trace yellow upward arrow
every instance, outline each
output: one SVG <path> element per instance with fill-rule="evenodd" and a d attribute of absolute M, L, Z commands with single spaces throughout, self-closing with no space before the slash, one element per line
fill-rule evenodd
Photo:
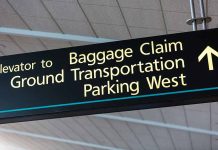
<path fill-rule="evenodd" d="M 208 62 L 209 71 L 210 70 L 214 70 L 213 59 L 212 58 L 212 54 L 216 56 L 217 58 L 218 56 L 218 52 L 209 46 L 207 46 L 204 50 L 198 57 L 198 62 L 199 62 L 206 56 L 207 56 Z"/>

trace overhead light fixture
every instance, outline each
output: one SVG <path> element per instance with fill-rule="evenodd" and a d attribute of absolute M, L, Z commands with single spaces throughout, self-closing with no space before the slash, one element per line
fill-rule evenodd
<path fill-rule="evenodd" d="M 0 27 L 0 34 L 5 34 L 21 36 L 33 37 L 42 38 L 48 38 L 61 40 L 72 41 L 80 41 L 94 43 L 102 43 L 115 41 L 115 40 L 103 38 L 99 38 L 90 36 L 84 36 L 80 35 L 66 34 L 50 32 L 36 31 L 25 29 L 10 28 L 4 27 Z"/>

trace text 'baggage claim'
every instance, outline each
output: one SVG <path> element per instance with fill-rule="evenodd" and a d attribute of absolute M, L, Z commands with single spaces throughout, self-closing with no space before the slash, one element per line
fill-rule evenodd
<path fill-rule="evenodd" d="M 71 71 L 73 75 L 73 80 L 77 82 L 87 80 L 92 80 L 96 79 L 102 81 L 103 85 L 84 84 L 83 91 L 84 89 L 84 97 L 93 96 L 112 95 L 117 94 L 128 93 L 131 95 L 138 95 L 141 89 L 147 90 L 142 87 L 146 87 L 150 90 L 164 88 L 174 88 L 180 86 L 187 86 L 186 77 L 182 71 L 179 75 L 168 77 L 162 76 L 160 72 L 183 69 L 185 68 L 185 62 L 183 58 L 166 59 L 160 55 L 167 53 L 177 53 L 183 51 L 183 45 L 181 41 L 173 42 L 169 42 L 165 39 L 162 44 L 152 41 L 141 44 L 139 50 L 140 54 L 144 56 L 144 59 L 131 64 L 125 65 L 125 63 L 133 57 L 139 57 L 134 55 L 134 50 L 131 48 L 124 48 L 113 50 L 102 51 L 85 54 L 77 52 L 71 52 L 69 56 L 70 58 L 70 65 L 72 65 Z M 79 67 L 73 67 L 79 64 L 87 64 L 87 66 L 99 66 L 92 69 L 82 69 Z M 128 82 L 121 82 L 116 78 L 125 78 L 125 76 L 131 76 L 134 81 Z M 144 80 L 143 84 L 133 77 L 138 74 L 145 74 Z M 106 63 L 110 64 L 112 61 L 116 62 L 117 66 L 100 67 Z M 146 57 L 147 58 L 151 57 L 151 55 L 159 56 L 151 61 L 146 61 Z M 120 62 L 124 65 L 119 65 Z"/>

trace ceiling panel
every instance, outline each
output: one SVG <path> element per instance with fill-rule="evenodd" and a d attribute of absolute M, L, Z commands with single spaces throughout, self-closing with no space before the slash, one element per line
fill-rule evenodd
<path fill-rule="evenodd" d="M 174 34 L 184 32 L 184 31 L 172 30 L 167 30 L 168 32 L 168 34 Z M 185 32 L 186 32 L 187 31 L 185 31 Z"/>
<path fill-rule="evenodd" d="M 109 24 L 120 25 L 124 25 L 124 22 L 122 16 L 118 7 L 101 6 L 93 5 L 82 5 L 83 8 L 90 21 L 90 22 L 94 23 Z"/>
<path fill-rule="evenodd" d="M 6 41 L 11 42 L 10 38 L 9 37 L 9 36 L 1 34 L 0 35 L 0 41 Z"/>
<path fill-rule="evenodd" d="M 92 24 L 96 32 L 99 37 L 103 37 L 116 40 L 120 40 L 129 39 L 130 37 L 130 36 L 126 27 L 127 26 L 119 25 L 114 25 L 108 24 L 110 25 L 102 24 L 96 24 L 94 23 Z"/>
<path fill-rule="evenodd" d="M 193 147 L 194 150 L 211 150 L 210 136 L 206 135 L 198 134 L 195 133 L 194 135 L 192 132 L 191 137 L 191 139 Z"/>
<path fill-rule="evenodd" d="M 56 49 L 66 47 L 70 47 L 71 46 L 69 42 L 56 40 L 44 39 L 40 39 L 44 42 L 42 43 L 46 43 L 46 46 L 48 50 Z M 44 48 L 43 50 L 45 50 Z"/>
<path fill-rule="evenodd" d="M 209 7 L 208 12 L 209 16 L 212 15 L 218 15 L 218 10 L 217 12 L 218 5 L 218 1 L 216 0 L 210 0 L 208 4 L 208 9 Z M 217 20 L 217 19 L 216 18 L 216 20 Z"/>
<path fill-rule="evenodd" d="M 134 8 L 148 9 L 155 10 L 161 10 L 160 5 L 160 1 L 158 0 L 118 0 L 120 4 L 121 7 Z"/>
<path fill-rule="evenodd" d="M 93 44 L 93 43 L 86 42 L 80 41 L 73 41 L 71 42 L 73 46 L 81 46 Z"/>
<path fill-rule="evenodd" d="M 130 27 L 130 31 L 133 38 L 139 38 L 152 36 L 163 35 L 167 32 L 166 31 L 162 29 L 154 29 L 150 28 L 134 27 Z"/>
<path fill-rule="evenodd" d="M 20 15 L 29 16 L 39 17 L 43 17 L 48 18 L 49 16 L 48 12 L 45 10 L 41 2 L 39 1 L 41 0 L 19 0 L 19 2 L 18 2 L 15 0 L 8 0 L 10 3 L 16 10 Z"/>
<path fill-rule="evenodd" d="M 80 0 L 78 1 L 82 4 L 91 5 L 100 5 L 113 6 L 117 6 L 117 4 L 116 0 Z"/>
<path fill-rule="evenodd" d="M 217 138 L 213 138 L 212 141 L 212 150 L 216 150 L 218 146 L 218 139 Z"/>
<path fill-rule="evenodd" d="M 31 150 L 44 150 L 42 149 L 51 150 L 62 150 L 60 149 L 69 150 L 92 150 L 92 149 L 80 146 L 69 144 L 67 144 L 59 142 L 47 141 L 40 139 L 31 138 L 23 136 L 10 134 L 3 135 L 5 136 L 9 137 L 6 139 L 11 142 L 7 144 L 11 146 L 13 146 L 19 148 L 23 148 L 20 150 L 26 150 L 31 148 Z M 9 150 L 17 150 L 13 148 L 14 149 L 6 149 Z"/>
<path fill-rule="evenodd" d="M 44 147 L 42 146 L 46 147 L 45 146 L 45 142 L 40 142 L 40 140 L 36 138 L 35 139 L 33 138 L 28 137 L 24 136 L 20 136 L 20 138 L 19 135 L 10 133 L 6 133 L 7 138 L 11 140 L 15 144 L 20 147 L 25 148 L 25 149 L 29 147 L 33 147 L 31 146 L 34 145 L 34 149 L 38 148 L 40 149 Z M 26 125 L 22 123 L 18 123 L 16 124 L 10 124 L 6 127 L 3 128 L 6 129 L 12 129 L 18 131 L 23 131 L 31 133 L 35 133 L 30 129 L 31 127 L 29 123 L 28 126 L 24 126 Z M 46 146 L 47 147 L 49 148 L 52 147 L 53 144 L 56 144 L 52 141 L 48 141 L 48 143 L 46 143 L 51 145 Z M 19 137 L 17 140 L 16 141 L 16 137 Z M 38 131 L 37 129 L 34 130 Z"/>
<path fill-rule="evenodd" d="M 19 44 L 22 49 L 27 52 L 33 52 L 40 51 L 44 49 L 46 49 L 41 45 L 42 46 L 38 46 L 41 44 L 32 44 L 23 42 L 22 44 Z"/>
<path fill-rule="evenodd" d="M 58 126 L 58 128 L 54 127 L 58 125 L 59 125 L 58 122 L 55 122 L 56 125 L 55 126 L 50 124 L 50 122 L 46 121 L 42 121 L 44 122 L 28 122 L 28 124 L 22 123 L 7 125 L 10 127 L 4 127 L 4 129 L 12 129 L 12 131 L 20 131 L 26 133 L 26 132 L 29 133 L 39 135 L 42 135 L 42 137 L 53 137 L 50 139 L 54 139 L 54 140 L 46 140 L 42 138 L 39 136 L 39 138 L 34 138 L 24 135 L 19 135 L 27 140 L 23 141 L 24 145 L 26 145 L 26 147 L 24 148 L 28 149 L 33 147 L 34 150 L 53 149 L 62 150 L 60 149 L 71 150 L 73 149 L 78 150 L 91 149 L 93 148 L 89 148 L 75 145 L 76 144 L 65 143 L 65 142 L 64 138 L 70 140 L 70 141 L 76 139 L 76 137 L 70 138 L 69 139 L 69 134 L 67 135 L 64 131 L 63 133 L 61 128 L 61 130 L 57 130 L 63 126 Z M 61 137 L 63 141 L 56 141 L 55 142 L 55 138 L 59 138 Z M 14 143 L 18 143 L 17 144 L 22 143 L 22 142 L 18 140 L 18 141 Z M 71 133 L 71 137 L 73 135 L 68 128 L 68 133 Z M 11 134 L 13 136 L 19 136 L 16 134 Z M 53 132 L 54 128 L 57 131 Z M 10 134 L 9 136 L 9 138 L 11 138 Z"/>
<path fill-rule="evenodd" d="M 5 41 L 0 41 L 0 43 L 4 45 L 5 48 L 0 50 L 2 51 L 4 55 L 9 55 L 22 53 L 25 51 L 22 51 L 12 40 L 11 42 Z"/>
<path fill-rule="evenodd" d="M 149 129 L 151 134 L 156 142 L 159 148 L 165 150 L 170 149 L 168 150 L 173 149 L 171 150 L 175 149 L 175 146 L 170 133 L 168 129 L 164 128 L 155 127 L 151 126 L 148 126 L 148 130 Z M 150 120 L 160 122 L 165 122 L 162 114 L 161 109 L 151 109 L 147 110 L 140 110 L 141 115 L 143 119 L 148 120 Z"/>
<path fill-rule="evenodd" d="M 205 103 L 201 104 L 189 105 L 184 106 L 188 111 L 189 109 L 192 110 L 203 112 L 208 112 L 209 114 L 210 110 L 210 107 L 211 103 Z"/>
<path fill-rule="evenodd" d="M 45 1 L 52 1 L 65 2 L 76 2 L 78 0 L 42 0 Z"/>
<path fill-rule="evenodd" d="M 178 125 L 187 126 L 187 121 L 185 111 L 183 106 L 175 106 L 177 107 L 172 107 L 161 109 L 163 113 L 164 118 L 166 122 L 167 123 L 174 124 Z M 170 130 L 170 133 L 173 141 L 176 148 L 181 149 L 191 149 L 192 147 L 190 140 L 190 134 L 186 132 L 182 131 L 172 130 Z"/>
<path fill-rule="evenodd" d="M 211 116 L 211 127 L 212 131 L 218 131 L 218 112 L 217 114 L 218 108 L 218 103 L 212 103 L 211 106 L 212 111 Z M 211 139 L 212 149 L 215 150 L 218 148 L 218 136 L 211 136 Z"/>
<path fill-rule="evenodd" d="M 159 149 L 164 150 L 175 150 L 175 148 L 171 139 L 169 138 L 171 137 L 166 137 L 164 138 L 159 136 L 155 136 L 155 139 L 158 145 Z"/>
<path fill-rule="evenodd" d="M 212 17 L 212 22 L 209 23 L 208 27 L 211 28 L 218 28 L 218 16 L 216 15 L 217 16 L 210 15 L 208 16 Z"/>
<path fill-rule="evenodd" d="M 142 150 L 143 148 L 143 147 L 140 143 L 136 138 L 133 133 L 133 131 L 131 131 L 127 123 L 123 122 L 114 121 L 110 121 L 110 123 L 113 127 L 116 132 L 118 132 L 118 133 L 122 138 L 125 142 L 129 148 L 129 149 L 133 149 Z"/>
<path fill-rule="evenodd" d="M 28 37 L 16 36 L 10 36 L 13 37 L 14 40 L 19 43 L 19 42 L 24 43 L 36 45 L 40 44 L 38 40 L 35 38 Z"/>
<path fill-rule="evenodd" d="M 182 106 L 177 106 L 175 107 L 170 107 L 162 109 L 161 109 L 163 113 L 164 118 L 167 123 L 170 123 L 180 125 L 186 126 L 187 125 L 186 121 L 185 114 L 184 110 Z"/>
<path fill-rule="evenodd" d="M 57 137 L 65 139 L 69 139 L 77 141 L 82 141 L 82 137 L 79 136 L 73 132 L 71 131 L 73 130 L 69 130 L 70 128 L 65 126 L 62 122 L 59 121 L 49 120 L 47 121 L 46 121 L 40 124 L 41 126 L 43 125 L 47 131 L 53 132 L 54 136 Z M 54 131 L 55 129 L 55 133 Z"/>
<path fill-rule="evenodd" d="M 166 25 L 168 30 L 184 31 L 190 31 L 192 30 L 192 26 L 186 24 L 186 20 L 189 19 L 190 19 L 190 15 L 189 13 L 185 13 L 171 12 L 166 12 L 165 10 L 164 15 L 165 13 Z"/>
<path fill-rule="evenodd" d="M 171 138 L 169 134 L 168 129 L 164 128 L 162 128 L 150 126 L 149 128 L 154 136 L 162 139 L 162 138 L 171 141 L 169 142 L 173 142 L 171 140 Z"/>
<path fill-rule="evenodd" d="M 0 25 L 6 27 L 17 28 L 21 28 L 25 29 L 26 28 L 24 24 L 17 15 L 9 14 L 5 13 L 7 14 L 1 15 L 0 16 Z"/>
<path fill-rule="evenodd" d="M 144 120 L 148 120 L 160 122 L 164 122 L 163 121 L 160 110 L 159 108 L 155 109 L 151 109 L 143 110 L 139 110 Z"/>
<path fill-rule="evenodd" d="M 30 26 L 32 30 L 40 31 L 51 32 L 60 32 L 60 31 L 56 24 L 49 18 L 36 17 L 22 16 L 26 23 Z"/>
<path fill-rule="evenodd" d="M 16 14 L 12 8 L 11 7 L 6 0 L 0 0 L 0 5 L 1 3 L 0 8 L 0 13 L 14 14 Z"/>
<path fill-rule="evenodd" d="M 29 25 L 20 14 L 20 13 L 24 13 L 22 11 L 18 13 L 19 12 L 15 9 L 13 12 L 18 14 L 13 15 L 8 13 L 4 13 L 4 15 L 0 15 L 0 24 L 1 26 L 17 28 L 24 28 L 31 29 Z M 42 42 L 40 41 L 39 40 L 38 44 L 32 45 L 25 42 L 23 43 L 24 39 L 23 41 L 21 37 L 21 40 L 14 39 L 13 35 L 11 38 L 11 39 L 15 44 L 15 45 L 19 47 L 19 49 L 24 49 L 22 50 L 28 52 L 40 50 L 41 47 L 44 47 L 45 50 L 46 48 Z M 12 4 L 13 2 L 12 3 L 8 3 L 12 9 L 16 4 Z M 23 10 L 23 7 L 17 9 L 22 10 Z M 13 53 L 16 54 L 16 53 L 17 52 Z M 24 12 L 26 11 L 25 9 Z M 1 21 L 2 18 L 2 23 Z M 23 2 L 25 2 L 24 0 Z M 32 6 L 31 4 L 30 6 Z M 12 49 L 11 51 L 13 51 Z"/>
<path fill-rule="evenodd" d="M 211 118 L 212 123 L 211 121 L 211 127 L 213 131 L 218 131 L 218 114 L 216 113 L 212 113 Z M 218 137 L 216 137 L 217 138 L 218 140 Z"/>
<path fill-rule="evenodd" d="M 218 114 L 218 103 L 216 102 L 212 103 L 211 104 L 211 110 L 213 114 Z"/>
<path fill-rule="evenodd" d="M 57 22 L 60 26 L 64 32 L 64 33 L 71 34 L 81 35 L 88 36 L 95 36 L 89 24 L 88 23 L 88 22 L 72 21 L 71 20 L 57 19 Z"/>
<path fill-rule="evenodd" d="M 117 132 L 116 131 L 108 120 L 95 117 L 90 117 L 89 119 L 91 120 L 94 125 L 95 123 L 95 125 L 105 136 L 109 141 L 110 139 L 110 141 L 114 147 L 119 147 L 124 149 L 128 149 L 128 146 L 122 138 L 120 134 Z"/>
<path fill-rule="evenodd" d="M 203 129 L 207 129 L 210 130 L 210 113 L 208 112 L 199 111 L 191 110 L 186 109 L 187 117 L 189 126 L 195 127 Z M 204 121 L 204 122 L 201 121 L 205 120 Z"/>
<path fill-rule="evenodd" d="M 201 111 L 189 109 L 186 109 L 188 124 L 188 126 L 204 129 L 206 129 L 210 130 L 210 113 L 208 112 Z M 199 150 L 197 149 L 203 150 L 205 149 L 209 150 L 211 146 L 210 143 L 210 136 L 201 134 L 191 133 L 192 145 L 193 143 L 194 150 Z"/>
<path fill-rule="evenodd" d="M 190 9 L 189 0 L 162 0 L 163 10 L 166 11 L 182 12 L 190 13 Z"/>
<path fill-rule="evenodd" d="M 158 149 L 158 146 L 156 142 L 155 144 L 154 138 L 151 132 L 147 126 L 139 124 L 135 124 L 129 123 L 127 124 L 132 131 L 133 133 L 134 131 L 134 135 L 139 142 L 145 150 L 146 149 Z M 141 119 L 143 119 L 141 114 L 139 113 L 141 112 L 135 111 L 130 111 L 126 112 L 121 112 L 122 116 L 127 117 Z"/>
<path fill-rule="evenodd" d="M 139 27 L 149 28 L 156 29 L 164 29 L 164 25 L 162 15 L 160 11 L 149 10 L 137 9 L 128 8 L 124 8 L 122 9 L 128 26 Z"/>
<path fill-rule="evenodd" d="M 112 144 L 111 141 L 99 130 L 98 129 L 95 125 L 95 124 L 92 123 L 88 117 L 79 117 L 76 119 L 78 124 L 84 128 L 91 136 L 92 134 L 92 138 L 93 136 L 97 142 L 103 144 L 101 145 L 113 146 L 113 142 Z"/>
<path fill-rule="evenodd" d="M 71 20 L 82 21 L 86 21 L 86 19 L 83 13 L 78 4 L 79 3 L 74 2 L 70 2 L 54 1 L 46 1 L 44 2 L 48 9 L 51 13 L 55 19 L 62 19 Z"/>
<path fill-rule="evenodd" d="M 61 121 L 67 126 L 69 127 L 67 128 L 71 128 L 72 131 L 76 134 L 80 136 L 83 140 L 85 142 L 96 144 L 101 144 L 94 138 L 96 137 L 92 137 L 94 136 L 90 134 L 89 131 L 87 131 L 84 127 L 80 125 L 76 119 L 68 118 L 64 118 L 59 120 Z"/>
<path fill-rule="evenodd" d="M 174 130 L 170 130 L 170 133 L 171 135 L 176 149 L 181 150 L 190 150 L 192 149 L 192 145 L 190 135 L 188 132 Z"/>

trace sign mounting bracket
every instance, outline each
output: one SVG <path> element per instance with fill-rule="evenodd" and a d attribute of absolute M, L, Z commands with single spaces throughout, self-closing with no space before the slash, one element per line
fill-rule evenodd
<path fill-rule="evenodd" d="M 212 21 L 212 18 L 206 15 L 205 12 L 204 2 L 203 0 L 199 0 L 201 15 L 201 17 L 196 17 L 195 10 L 195 5 L 194 0 L 190 0 L 190 5 L 191 15 L 191 19 L 189 19 L 185 22 L 189 25 L 192 25 L 193 31 L 194 31 L 198 30 L 197 26 L 198 24 L 202 24 L 202 29 L 205 30 L 207 29 L 207 24 Z"/>

